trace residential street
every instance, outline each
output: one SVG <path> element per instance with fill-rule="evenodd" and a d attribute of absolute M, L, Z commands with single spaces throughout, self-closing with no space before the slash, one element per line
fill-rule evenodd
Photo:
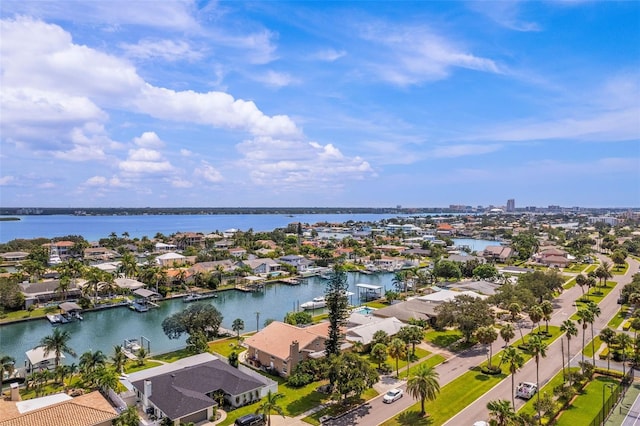
<path fill-rule="evenodd" d="M 382 399 L 384 391 L 395 386 L 406 391 L 406 382 L 397 380 L 391 377 L 385 377 L 376 387 L 380 395 L 347 415 L 323 424 L 334 426 L 363 425 L 378 425 L 410 407 L 416 402 L 411 396 L 405 394 L 403 398 L 391 404 L 383 404 Z M 470 425 L 479 420 L 488 420 L 487 402 L 498 399 L 511 400 L 511 378 L 508 377 L 444 424 L 451 426 Z M 486 351 L 478 344 L 476 347 L 452 357 L 435 368 L 439 374 L 441 388 L 470 369 L 486 360 Z M 632 274 L 638 271 L 640 263 L 630 257 L 628 261 L 630 266 L 626 275 L 614 275 L 612 280 L 618 283 L 616 287 L 599 305 L 602 312 L 594 324 L 594 332 L 596 336 L 600 331 L 618 311 L 617 299 L 621 288 L 631 281 Z M 574 302 L 583 293 L 578 285 L 563 292 L 554 302 L 555 311 L 550 324 L 558 326 L 576 311 Z M 562 369 L 561 339 L 557 339 L 547 350 L 547 357 L 541 360 L 539 372 L 541 387 Z M 536 382 L 536 364 L 532 358 L 516 375 L 516 383 L 524 381 Z M 571 340 L 572 365 L 577 365 L 581 358 L 582 329 L 578 324 L 579 334 Z M 272 416 L 272 425 L 280 426 L 305 425 L 300 419 L 305 415 L 295 418 L 283 418 L 279 416 Z M 494 344 L 493 349 L 494 353 L 502 349 L 503 341 L 499 338 Z M 522 406 L 526 401 L 516 399 L 517 408 Z M 587 329 L 586 341 L 590 340 L 590 329 Z M 421 345 L 426 348 L 426 344 Z"/>

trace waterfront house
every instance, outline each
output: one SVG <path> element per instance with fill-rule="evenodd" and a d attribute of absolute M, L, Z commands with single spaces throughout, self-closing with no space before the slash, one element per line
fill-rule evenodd
<path fill-rule="evenodd" d="M 188 232 L 186 233 L 179 233 L 175 235 L 174 240 L 176 241 L 178 249 L 183 250 L 189 247 L 193 247 L 200 248 L 204 246 L 204 235 L 200 233 Z"/>
<path fill-rule="evenodd" d="M 236 258 L 241 258 L 247 255 L 247 250 L 241 247 L 236 247 L 228 249 L 229 254 L 233 257 Z"/>
<path fill-rule="evenodd" d="M 287 255 L 279 258 L 279 261 L 293 266 L 294 266 L 299 274 L 307 270 L 313 263 L 309 260 L 303 256 L 299 255 Z"/>
<path fill-rule="evenodd" d="M 170 244 L 162 242 L 157 242 L 154 246 L 154 248 L 155 252 L 160 253 L 165 253 L 172 252 L 176 250 L 177 250 L 177 245 L 173 244 Z"/>
<path fill-rule="evenodd" d="M 30 374 L 30 373 L 43 370 L 55 370 L 55 353 L 56 352 L 52 351 L 45 355 L 44 347 L 37 347 L 32 349 L 25 352 L 26 358 L 26 366 L 25 364 L 26 373 Z M 65 358 L 64 354 L 61 354 L 61 359 Z"/>
<path fill-rule="evenodd" d="M 172 363 L 130 374 L 124 384 L 135 396 L 134 401 L 140 401 L 144 412 L 158 419 L 168 418 L 175 425 L 192 422 L 197 423 L 207 420 L 212 417 L 217 403 L 213 396 L 223 392 L 226 403 L 234 408 L 258 401 L 270 391 L 277 392 L 277 383 L 243 366 L 236 369 L 209 352 L 181 359 Z"/>
<path fill-rule="evenodd" d="M 3 260 L 3 261 L 10 262 L 17 262 L 25 260 L 29 254 L 30 253 L 26 252 L 17 251 L 15 252 L 11 252 L 1 253 L 0 256 Z"/>
<path fill-rule="evenodd" d="M 25 308 L 27 308 L 31 305 L 39 303 L 45 303 L 60 297 L 61 295 L 57 290 L 61 281 L 57 280 L 48 280 L 34 283 L 25 282 L 18 284 L 25 298 Z M 72 280 L 66 293 L 67 297 L 72 298 L 78 298 L 81 294 L 81 290 L 79 285 Z"/>
<path fill-rule="evenodd" d="M 257 275 L 267 275 L 282 269 L 282 265 L 272 259 L 268 258 L 259 258 L 257 259 L 250 259 L 239 261 L 238 265 L 247 267 L 251 268 L 252 274 Z"/>
<path fill-rule="evenodd" d="M 425 320 L 434 324 L 437 316 L 435 309 L 437 305 L 428 303 L 415 299 L 410 299 L 405 301 L 392 304 L 392 305 L 373 311 L 372 315 L 377 317 L 386 318 L 394 317 L 406 323 L 412 320 Z"/>
<path fill-rule="evenodd" d="M 405 324 L 396 318 L 394 317 L 383 318 L 379 317 L 372 317 L 372 321 L 358 326 L 347 329 L 346 334 L 346 340 L 351 343 L 359 342 L 366 346 L 372 342 L 374 334 L 379 331 L 383 331 L 387 333 L 388 336 L 395 336 Z"/>
<path fill-rule="evenodd" d="M 49 426 L 53 425 L 60 426 L 110 426 L 118 414 L 109 401 L 102 396 L 100 392 L 96 391 L 73 398 L 65 393 L 60 393 L 23 401 L 19 401 L 19 396 L 13 397 L 13 387 L 11 401 L 0 400 L 0 426 Z M 16 395 L 19 389 L 15 386 Z"/>
<path fill-rule="evenodd" d="M 487 261 L 505 263 L 516 254 L 511 247 L 498 245 L 499 246 L 486 246 L 483 252 L 483 256 Z"/>
<path fill-rule="evenodd" d="M 275 321 L 254 335 L 247 338 L 244 343 L 248 347 L 246 358 L 247 362 L 256 367 L 270 370 L 282 376 L 289 376 L 300 361 L 309 358 L 319 358 L 324 356 L 325 344 L 328 338 L 329 322 L 323 322 L 306 327 L 298 327 L 281 322 Z"/>
<path fill-rule="evenodd" d="M 155 258 L 156 263 L 162 266 L 178 266 L 195 263 L 196 256 L 184 256 L 174 252 L 166 253 Z"/>
<path fill-rule="evenodd" d="M 71 255 L 71 249 L 76 244 L 72 241 L 59 241 L 45 244 L 42 245 L 49 250 L 57 250 L 58 255 L 62 258 L 67 257 Z"/>
<path fill-rule="evenodd" d="M 542 250 L 535 255 L 534 254 L 534 258 L 537 262 L 550 267 L 555 267 L 564 268 L 568 266 L 574 259 L 569 253 L 563 250 L 556 247 L 547 247 Z"/>

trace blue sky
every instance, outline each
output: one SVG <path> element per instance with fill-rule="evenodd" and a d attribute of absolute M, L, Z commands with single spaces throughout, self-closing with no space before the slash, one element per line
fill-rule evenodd
<path fill-rule="evenodd" d="M 503 205 L 513 197 L 517 206 L 640 206 L 640 2 L 538 1 L 303 2 L 109 1 L 4 1 L 1 8 L 0 201 L 2 206 L 112 207 L 177 206 L 392 206 Z"/>

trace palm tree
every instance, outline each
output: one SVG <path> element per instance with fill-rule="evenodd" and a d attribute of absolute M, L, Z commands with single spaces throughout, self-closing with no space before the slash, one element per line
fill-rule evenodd
<path fill-rule="evenodd" d="M 438 380 L 439 374 L 433 367 L 423 364 L 414 372 L 414 376 L 409 379 L 407 383 L 407 390 L 410 395 L 416 399 L 420 399 L 421 405 L 421 414 L 425 416 L 425 401 L 428 400 L 430 401 L 435 400 L 440 390 L 440 386 Z"/>
<path fill-rule="evenodd" d="M 525 361 L 523 355 L 517 348 L 509 346 L 504 351 L 502 357 L 502 361 L 508 363 L 509 367 L 509 371 L 511 375 L 512 386 L 512 390 L 511 394 L 512 398 L 513 408 L 515 411 L 515 373 L 523 366 Z"/>
<path fill-rule="evenodd" d="M 95 384 L 100 388 L 105 391 L 110 388 L 113 389 L 117 388 L 119 381 L 117 371 L 109 368 L 101 367 L 94 372 L 95 378 Z"/>
<path fill-rule="evenodd" d="M 56 293 L 60 293 L 62 295 L 62 299 L 66 301 L 68 292 L 70 288 L 71 284 L 71 278 L 68 274 L 64 273 L 60 277 L 58 285 L 55 290 Z"/>
<path fill-rule="evenodd" d="M 515 331 L 513 325 L 510 323 L 506 323 L 500 330 L 500 335 L 503 340 L 504 340 L 505 344 L 505 346 L 509 346 L 509 341 L 515 337 Z"/>
<path fill-rule="evenodd" d="M 99 368 L 103 368 L 107 360 L 106 355 L 102 351 L 98 350 L 94 352 L 88 351 L 83 353 L 80 357 L 79 367 L 83 374 L 88 380 L 88 381 L 93 382 L 95 378 L 95 373 Z"/>
<path fill-rule="evenodd" d="M 284 416 L 283 410 L 277 403 L 278 400 L 284 397 L 284 395 L 280 393 L 273 393 L 270 389 L 263 403 L 259 406 L 255 412 L 257 414 L 262 414 L 267 420 L 267 425 L 271 426 L 271 412 L 274 411 L 278 414 Z"/>
<path fill-rule="evenodd" d="M 0 392 L 1 394 L 3 379 L 6 371 L 10 377 L 14 372 L 15 368 L 15 358 L 7 355 L 0 357 Z"/>
<path fill-rule="evenodd" d="M 116 370 L 121 373 L 123 373 L 126 363 L 128 359 L 121 345 L 114 345 L 114 354 L 112 357 L 112 361 Z"/>
<path fill-rule="evenodd" d="M 113 420 L 113 426 L 138 426 L 140 420 L 139 417 L 136 406 L 132 405 L 122 412 L 117 418 Z"/>
<path fill-rule="evenodd" d="M 537 327 L 542 319 L 544 315 L 541 306 L 537 305 L 530 307 L 529 313 L 529 317 L 533 324 Z"/>
<path fill-rule="evenodd" d="M 546 330 L 545 330 L 548 335 L 549 331 L 549 322 L 553 313 L 553 306 L 551 302 L 548 300 L 544 300 L 540 305 L 541 310 L 543 315 L 542 314 L 542 319 L 545 321 L 546 325 Z"/>
<path fill-rule="evenodd" d="M 491 424 L 497 426 L 507 426 L 512 425 L 516 418 L 517 414 L 513 408 L 508 400 L 492 400 L 487 403 L 487 408 L 492 419 Z"/>
<path fill-rule="evenodd" d="M 624 332 L 620 332 L 617 336 L 616 340 L 622 351 L 623 361 L 623 375 L 626 376 L 626 352 L 627 348 L 631 346 L 632 342 L 632 338 L 628 334 Z"/>
<path fill-rule="evenodd" d="M 570 351 L 570 341 L 572 337 L 577 336 L 578 330 L 575 324 L 571 319 L 566 319 L 562 324 L 560 328 L 563 333 L 564 331 L 567 342 L 567 365 L 569 366 L 571 354 Z M 563 372 L 564 370 L 564 358 L 563 360 Z M 571 385 L 571 378 L 570 383 Z"/>
<path fill-rule="evenodd" d="M 397 377 L 399 377 L 399 359 L 404 358 L 406 354 L 407 349 L 404 342 L 398 338 L 394 338 L 390 343 L 388 347 L 389 356 L 391 356 L 394 360 L 395 358 L 396 366 Z"/>
<path fill-rule="evenodd" d="M 610 348 L 611 344 L 615 342 L 616 336 L 616 332 L 610 328 L 606 327 L 601 331 L 599 335 L 601 339 L 607 346 L 607 370 L 610 370 Z"/>
<path fill-rule="evenodd" d="M 611 268 L 611 264 L 607 261 L 603 261 L 596 271 L 596 276 L 599 280 L 600 285 L 601 287 L 604 280 L 604 284 L 606 287 L 606 283 L 607 279 L 612 278 Z"/>
<path fill-rule="evenodd" d="M 136 356 L 136 358 L 138 366 L 143 366 L 145 362 L 145 359 L 148 355 L 148 351 L 143 347 L 142 347 L 137 351 Z"/>
<path fill-rule="evenodd" d="M 582 292 L 583 298 L 585 295 L 584 287 L 587 286 L 588 286 L 588 279 L 585 275 L 581 274 L 580 274 L 576 276 L 575 280 L 576 284 L 580 286 Z"/>
<path fill-rule="evenodd" d="M 232 326 L 232 330 L 236 332 L 237 334 L 237 339 L 239 342 L 240 338 L 240 333 L 245 327 L 244 322 L 241 318 L 237 318 L 233 321 Z"/>
<path fill-rule="evenodd" d="M 492 369 L 491 359 L 492 355 L 492 344 L 498 338 L 498 333 L 493 326 L 485 326 L 477 329 L 475 334 L 477 339 L 480 343 L 488 346 L 489 350 L 487 353 L 488 370 Z"/>
<path fill-rule="evenodd" d="M 539 366 L 540 358 L 546 357 L 547 344 L 543 341 L 541 337 L 536 334 L 529 339 L 528 344 L 528 349 L 530 353 L 534 357 L 536 364 L 536 381 L 537 389 L 540 390 L 539 381 Z M 540 393 L 538 390 L 537 394 L 538 410 L 538 418 L 541 420 L 542 419 L 540 409 Z"/>
<path fill-rule="evenodd" d="M 594 321 L 593 313 L 589 309 L 585 308 L 580 308 L 577 313 L 578 319 L 578 323 L 582 325 L 582 352 L 581 350 L 582 356 L 582 363 L 584 363 L 584 353 L 585 343 L 586 329 L 588 328 L 588 324 Z"/>
<path fill-rule="evenodd" d="M 73 357 L 77 356 L 73 349 L 68 345 L 71 338 L 70 333 L 66 330 L 62 330 L 58 328 L 54 328 L 53 333 L 50 335 L 46 336 L 41 339 L 39 347 L 42 347 L 44 356 L 47 357 L 53 351 L 55 355 L 55 368 L 60 364 L 60 360 L 63 353 L 67 353 Z"/>
<path fill-rule="evenodd" d="M 590 323 L 589 321 L 591 332 L 591 336 L 592 356 L 593 364 L 595 367 L 595 362 L 594 331 L 594 325 L 595 319 L 599 317 L 601 313 L 600 307 L 594 301 L 589 301 L 587 304 L 587 309 L 591 312 L 592 316 Z"/>

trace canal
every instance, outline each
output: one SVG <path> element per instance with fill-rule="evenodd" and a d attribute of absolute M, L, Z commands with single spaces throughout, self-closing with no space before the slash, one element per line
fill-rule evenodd
<path fill-rule="evenodd" d="M 185 309 L 188 305 L 180 299 L 161 301 L 159 308 L 143 313 L 139 313 L 124 307 L 82 313 L 85 320 L 57 326 L 70 331 L 71 337 L 70 345 L 79 355 L 88 350 L 100 350 L 109 355 L 113 353 L 113 345 L 121 345 L 125 339 L 145 337 L 151 341 L 151 353 L 156 354 L 171 351 L 185 346 L 186 335 L 176 341 L 166 337 L 161 326 L 162 321 L 168 316 Z M 221 292 L 217 299 L 205 299 L 202 303 L 212 303 L 223 315 L 222 327 L 230 330 L 233 320 L 240 317 L 245 323 L 245 332 L 256 330 L 257 324 L 262 328 L 266 319 L 283 320 L 285 314 L 305 302 L 324 294 L 327 281 L 316 276 L 302 280 L 301 285 L 293 286 L 282 284 L 269 285 L 260 293 L 246 293 L 234 290 Z M 26 351 L 37 346 L 42 338 L 52 332 L 53 327 L 45 318 L 19 323 L 0 325 L 0 354 L 14 356 L 17 365 L 22 366 Z M 365 283 L 384 286 L 383 290 L 392 288 L 393 274 L 388 273 L 371 275 L 356 273 L 348 273 L 347 277 L 350 291 L 356 294 L 349 301 L 354 305 L 359 305 L 356 283 Z M 68 357 L 66 363 L 79 362 Z M 259 312 L 259 320 L 255 312 Z M 322 311 L 316 310 L 316 314 Z"/>

